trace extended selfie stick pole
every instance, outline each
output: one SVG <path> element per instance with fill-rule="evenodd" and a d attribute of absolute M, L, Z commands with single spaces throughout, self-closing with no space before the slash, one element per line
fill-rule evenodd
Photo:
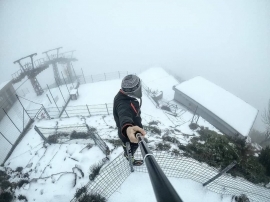
<path fill-rule="evenodd" d="M 183 202 L 179 196 L 158 164 L 155 159 L 152 153 L 149 149 L 143 137 L 140 133 L 137 133 L 136 136 L 138 140 L 142 155 L 143 155 L 144 161 L 146 165 L 148 172 L 156 198 L 158 202 L 169 202 L 167 201 L 174 202 Z"/>

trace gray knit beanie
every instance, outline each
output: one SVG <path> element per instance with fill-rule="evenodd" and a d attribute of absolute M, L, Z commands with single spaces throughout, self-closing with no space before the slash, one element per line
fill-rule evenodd
<path fill-rule="evenodd" d="M 131 74 L 132 75 L 128 75 L 123 78 L 121 86 L 122 90 L 128 95 L 134 96 L 138 98 L 140 98 L 142 97 L 141 86 L 141 82 L 139 77 Z"/>

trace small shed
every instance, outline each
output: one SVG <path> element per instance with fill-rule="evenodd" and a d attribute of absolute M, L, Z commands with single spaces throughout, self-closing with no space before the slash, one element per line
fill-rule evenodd
<path fill-rule="evenodd" d="M 0 83 L 0 120 L 6 115 L 2 109 L 3 108 L 7 111 L 9 110 L 16 101 L 17 99 L 15 95 L 15 90 L 12 84 L 12 80 Z"/>
<path fill-rule="evenodd" d="M 187 109 L 203 118 L 218 129 L 225 134 L 230 135 L 235 135 L 239 134 L 243 136 L 247 136 L 252 128 L 258 113 L 258 110 L 236 96 L 227 91 L 213 83 L 203 78 L 198 76 L 186 81 L 179 84 L 173 87 L 174 91 L 175 91 L 174 100 L 185 106 Z"/>
<path fill-rule="evenodd" d="M 70 99 L 73 100 L 77 100 L 79 95 L 78 90 L 79 89 L 72 89 L 70 92 Z"/>

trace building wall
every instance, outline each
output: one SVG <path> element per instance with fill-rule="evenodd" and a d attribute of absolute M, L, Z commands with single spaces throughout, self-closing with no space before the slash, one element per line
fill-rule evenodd
<path fill-rule="evenodd" d="M 7 111 L 9 110 L 16 101 L 17 99 L 15 95 L 15 90 L 11 82 L 10 82 L 1 89 L 0 90 L 0 121 L 5 115 L 5 114 L 2 108 L 3 108 Z"/>
<path fill-rule="evenodd" d="M 195 113 L 200 116 L 206 120 L 215 127 L 223 133 L 229 135 L 234 136 L 238 134 L 238 132 L 228 124 L 225 122 L 220 118 L 210 111 L 203 106 L 198 103 L 194 100 L 189 97 L 180 91 L 174 88 L 175 91 L 174 100 L 185 106 L 187 109 L 191 111 L 191 113 Z M 197 111 L 196 109 L 197 107 Z"/>

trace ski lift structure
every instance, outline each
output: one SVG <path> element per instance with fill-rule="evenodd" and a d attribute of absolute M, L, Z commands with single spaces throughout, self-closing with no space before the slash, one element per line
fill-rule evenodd
<path fill-rule="evenodd" d="M 38 55 L 37 54 L 37 53 L 32 54 L 19 59 L 15 61 L 14 60 L 14 64 L 18 63 L 20 67 L 20 70 L 12 74 L 12 83 L 14 84 L 19 82 L 27 76 L 30 81 L 37 96 L 42 95 L 44 91 L 41 86 L 36 77 L 44 70 L 48 68 L 51 64 L 53 66 L 53 70 L 54 74 L 55 82 L 60 85 L 62 84 L 57 64 L 63 64 L 67 66 L 67 70 L 70 76 L 71 74 L 72 76 L 71 66 L 72 68 L 72 62 L 77 61 L 77 59 L 72 54 L 76 51 L 74 50 L 70 51 L 61 53 L 58 51 L 63 47 L 59 47 L 54 49 L 53 49 L 43 52 L 43 54 L 47 54 L 45 58 L 41 58 L 34 61 L 34 56 Z M 23 66 L 22 61 L 22 60 L 26 61 L 24 60 L 28 59 L 28 61 Z"/>

